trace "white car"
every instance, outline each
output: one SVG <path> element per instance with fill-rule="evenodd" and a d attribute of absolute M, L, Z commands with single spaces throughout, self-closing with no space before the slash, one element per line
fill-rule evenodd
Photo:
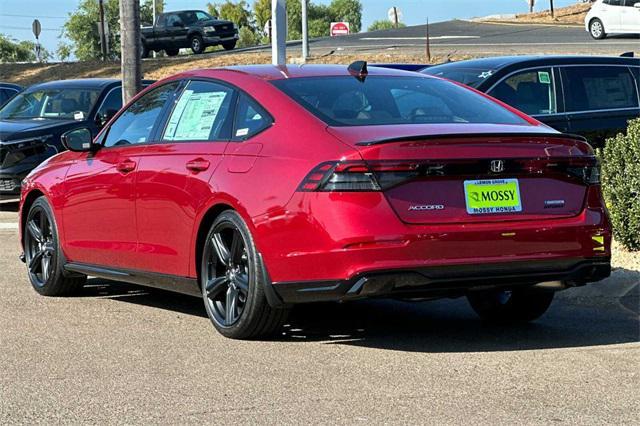
<path fill-rule="evenodd" d="M 603 39 L 609 34 L 615 33 L 624 34 L 640 34 L 640 0 L 597 0 L 591 8 L 585 18 L 585 23 L 586 31 L 590 33 L 593 38 L 598 39 Z"/>

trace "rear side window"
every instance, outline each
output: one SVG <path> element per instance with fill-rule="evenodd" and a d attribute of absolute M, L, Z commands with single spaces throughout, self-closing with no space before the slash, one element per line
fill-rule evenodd
<path fill-rule="evenodd" d="M 472 123 L 525 124 L 526 121 L 510 111 L 477 93 L 453 83 L 429 77 L 406 77 L 370 76 L 362 82 L 351 76 L 339 76 L 337 77 L 315 77 L 275 80 L 273 84 L 326 123 L 333 126 L 390 125 L 438 123 Z"/>
<path fill-rule="evenodd" d="M 100 116 L 106 116 L 120 110 L 122 106 L 122 90 L 120 86 L 115 88 L 111 89 L 105 98 L 97 113 Z"/>
<path fill-rule="evenodd" d="M 0 105 L 4 104 L 9 99 L 18 92 L 17 90 L 0 88 Z"/>
<path fill-rule="evenodd" d="M 488 93 L 490 95 L 530 115 L 540 115 L 556 113 L 557 111 L 555 88 L 552 72 L 550 68 L 540 68 L 542 69 L 529 70 L 515 74 L 503 80 Z"/>
<path fill-rule="evenodd" d="M 241 94 L 238 100 L 234 128 L 234 139 L 239 140 L 245 140 L 260 132 L 268 127 L 272 124 L 272 119 L 266 111 L 252 99 L 245 94 Z"/>
<path fill-rule="evenodd" d="M 212 82 L 200 81 L 191 81 L 182 92 L 168 120 L 162 139 L 166 141 L 209 141 L 229 139 L 230 130 L 230 108 L 232 104 L 233 90 L 223 85 Z"/>
<path fill-rule="evenodd" d="M 105 142 L 106 147 L 146 143 L 150 141 L 150 137 L 162 110 L 170 96 L 176 88 L 179 83 L 175 82 L 158 87 L 152 90 L 141 97 L 127 108 L 113 123 L 109 129 Z"/>
<path fill-rule="evenodd" d="M 631 108 L 638 107 L 638 94 L 633 76 L 627 67 L 603 66 L 578 66 L 576 67 L 564 67 L 563 72 L 563 82 L 565 93 L 567 112 Z"/>

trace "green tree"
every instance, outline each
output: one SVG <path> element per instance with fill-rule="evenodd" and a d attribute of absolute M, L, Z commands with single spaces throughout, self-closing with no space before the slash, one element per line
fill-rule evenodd
<path fill-rule="evenodd" d="M 267 21 L 271 19 L 271 0 L 255 0 L 253 4 L 253 11 L 256 27 L 261 31 L 263 30 L 265 25 Z"/>
<path fill-rule="evenodd" d="M 18 41 L 0 33 L 0 63 L 11 62 L 31 62 L 36 61 L 35 47 L 35 43 L 31 41 Z M 45 49 L 41 47 L 41 57 L 44 62 L 50 57 L 50 53 Z"/>
<path fill-rule="evenodd" d="M 313 38 L 320 37 L 324 37 L 329 35 L 330 27 L 332 20 L 331 12 L 328 6 L 320 4 L 316 4 L 310 3 L 308 7 L 308 19 L 309 37 Z"/>
<path fill-rule="evenodd" d="M 213 4 L 209 3 L 207 6 L 209 13 L 222 19 L 228 20 L 234 23 L 240 28 L 245 27 L 250 28 L 252 31 L 254 29 L 253 22 L 253 17 L 248 3 L 244 0 L 235 3 L 229 0 L 227 0 L 221 4 Z"/>
<path fill-rule="evenodd" d="M 69 14 L 69 18 L 63 26 L 63 35 L 71 41 L 73 53 L 78 60 L 92 60 L 101 58 L 100 39 L 98 31 L 99 12 L 98 0 L 82 0 L 75 12 Z M 105 17 L 109 30 L 108 44 L 110 49 L 109 59 L 119 59 L 120 49 L 119 33 L 120 29 L 119 18 L 119 0 L 104 0 Z M 141 22 L 151 24 L 153 20 L 152 13 L 152 0 L 141 0 Z M 164 0 L 156 0 L 157 11 L 164 10 Z"/>
<path fill-rule="evenodd" d="M 375 20 L 368 28 L 369 32 L 373 31 L 384 30 L 393 29 L 395 28 L 394 24 L 390 21 L 386 20 Z M 399 22 L 398 25 L 400 27 L 406 27 L 406 24 Z"/>
<path fill-rule="evenodd" d="M 362 21 L 362 3 L 358 0 L 332 0 L 329 9 L 331 16 L 334 21 L 345 21 L 350 23 L 350 32 L 355 33 L 360 32 Z"/>

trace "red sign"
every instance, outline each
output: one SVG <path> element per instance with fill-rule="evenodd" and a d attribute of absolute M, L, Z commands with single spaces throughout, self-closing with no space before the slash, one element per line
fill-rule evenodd
<path fill-rule="evenodd" d="M 349 24 L 348 22 L 332 22 L 330 28 L 330 34 L 332 37 L 335 36 L 349 35 L 350 31 Z"/>

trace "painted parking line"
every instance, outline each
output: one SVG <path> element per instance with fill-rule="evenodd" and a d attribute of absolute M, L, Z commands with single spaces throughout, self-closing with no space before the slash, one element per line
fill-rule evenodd
<path fill-rule="evenodd" d="M 374 40 L 382 41 L 405 40 L 422 40 L 426 41 L 426 36 L 424 37 L 364 37 L 359 40 Z M 431 36 L 429 40 L 435 40 L 456 39 L 477 39 L 481 36 L 458 36 L 452 35 L 450 36 Z"/>
<path fill-rule="evenodd" d="M 17 230 L 18 228 L 18 223 L 0 223 L 0 230 Z"/>

